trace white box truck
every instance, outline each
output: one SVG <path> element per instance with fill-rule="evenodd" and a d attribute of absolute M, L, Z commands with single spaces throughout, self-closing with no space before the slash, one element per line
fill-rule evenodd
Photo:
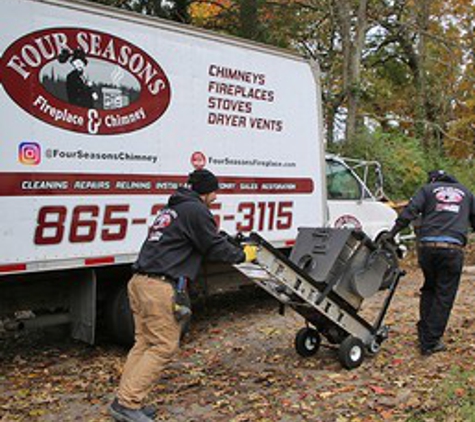
<path fill-rule="evenodd" d="M 289 52 L 87 2 L 63 0 L 7 0 L 0 18 L 0 107 L 2 111 L 0 169 L 0 315 L 11 315 L 14 311 L 28 309 L 37 312 L 37 318 L 24 324 L 71 323 L 73 337 L 93 343 L 98 302 L 106 303 L 114 331 L 123 333 L 126 304 L 124 283 L 151 222 L 175 188 L 184 183 L 193 168 L 206 167 L 218 175 L 221 185 L 219 200 L 213 210 L 221 229 L 231 233 L 256 231 L 278 247 L 292 246 L 299 226 L 352 225 L 361 227 L 374 236 L 390 227 L 395 213 L 374 199 L 359 178 L 337 157 L 328 157 L 329 168 L 325 164 L 319 72 L 311 63 Z M 354 183 L 340 196 L 333 175 L 346 173 L 343 182 Z M 327 202 L 326 176 L 331 180 L 333 201 Z M 329 218 L 328 207 L 340 214 Z M 232 278 L 221 276 L 220 284 Z"/>

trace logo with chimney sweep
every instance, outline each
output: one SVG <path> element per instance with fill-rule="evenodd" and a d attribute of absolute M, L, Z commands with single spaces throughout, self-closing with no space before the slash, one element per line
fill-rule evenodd
<path fill-rule="evenodd" d="M 86 29 L 56 28 L 34 32 L 19 39 L 8 47 L 0 60 L 0 72 L 1 82 L 8 95 L 25 111 L 47 123 L 67 130 L 94 135 L 110 135 L 131 132 L 149 125 L 161 117 L 169 106 L 171 95 L 170 83 L 162 68 L 146 53 L 136 46 L 120 38 L 102 32 Z"/>

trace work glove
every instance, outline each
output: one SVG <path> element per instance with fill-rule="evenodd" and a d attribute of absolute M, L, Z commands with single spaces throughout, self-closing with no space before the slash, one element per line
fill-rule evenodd
<path fill-rule="evenodd" d="M 395 243 L 394 235 L 390 232 L 384 232 L 379 238 L 380 242 L 383 243 Z"/>
<path fill-rule="evenodd" d="M 222 236 L 229 242 L 236 246 L 241 246 L 241 242 L 243 242 L 244 238 L 244 237 L 241 232 L 240 234 L 239 231 L 235 236 L 231 236 L 231 235 L 224 231 L 220 231 L 219 234 Z"/>
<path fill-rule="evenodd" d="M 245 245 L 243 249 L 243 250 L 245 254 L 245 262 L 251 262 L 256 260 L 257 256 L 257 246 L 253 245 Z"/>
<path fill-rule="evenodd" d="M 401 231 L 401 227 L 397 224 L 395 224 L 391 229 L 389 232 L 385 233 L 382 234 L 379 239 L 381 243 L 390 243 L 394 245 L 396 244 L 395 238 L 397 234 Z"/>

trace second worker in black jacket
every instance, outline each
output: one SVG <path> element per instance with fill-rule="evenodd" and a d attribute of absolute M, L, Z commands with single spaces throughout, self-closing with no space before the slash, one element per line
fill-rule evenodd
<path fill-rule="evenodd" d="M 178 347 L 180 334 L 180 325 L 176 317 L 175 308 L 176 286 L 179 280 L 187 279 L 192 281 L 196 278 L 203 258 L 233 264 L 253 259 L 252 252 L 245 254 L 241 248 L 228 241 L 226 237 L 218 233 L 218 228 L 208 207 L 216 200 L 216 192 L 218 188 L 218 180 L 211 172 L 204 170 L 197 170 L 190 174 L 187 187 L 181 187 L 171 196 L 166 207 L 157 216 L 140 251 L 138 258 L 133 267 L 135 273 L 128 285 L 129 300 L 134 317 L 135 329 L 135 344 L 127 357 L 116 398 L 109 409 L 113 417 L 121 421 L 151 422 L 150 409 L 143 407 L 143 402 L 167 363 L 171 360 Z"/>
<path fill-rule="evenodd" d="M 461 276 L 464 258 L 464 253 L 463 249 L 467 241 L 467 233 L 470 225 L 475 230 L 475 200 L 473 194 L 453 177 L 442 170 L 429 171 L 429 181 L 413 197 L 397 219 L 389 235 L 390 239 L 420 216 L 421 221 L 417 234 L 418 240 L 418 255 L 419 263 L 424 275 L 424 282 L 421 289 L 420 308 L 420 319 L 417 325 L 419 341 L 422 355 L 428 355 L 446 350 L 442 338 L 447 325 L 458 288 Z"/>

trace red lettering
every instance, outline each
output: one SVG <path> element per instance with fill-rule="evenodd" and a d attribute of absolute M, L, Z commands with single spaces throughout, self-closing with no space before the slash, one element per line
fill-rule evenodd
<path fill-rule="evenodd" d="M 103 229 L 101 233 L 101 239 L 105 241 L 116 241 L 124 239 L 126 235 L 128 226 L 128 222 L 127 218 L 122 217 L 114 216 L 114 214 L 121 213 L 125 213 L 129 211 L 129 205 L 110 205 L 106 207 L 103 222 L 103 226 L 110 226 Z M 110 229 L 113 227 L 117 228 L 114 230 Z"/>
<path fill-rule="evenodd" d="M 92 217 L 97 217 L 99 214 L 99 206 L 86 206 L 78 206 L 74 208 L 69 237 L 69 241 L 72 243 L 79 243 L 92 242 L 95 238 L 97 227 L 97 221 L 94 219 L 85 219 L 83 214 L 88 214 Z"/>
<path fill-rule="evenodd" d="M 66 217 L 67 209 L 63 206 L 48 206 L 40 208 L 37 220 L 37 226 L 35 231 L 34 242 L 37 245 L 49 245 L 61 243 L 64 233 L 64 224 Z M 51 221 L 50 217 L 55 217 Z"/>
<path fill-rule="evenodd" d="M 242 213 L 243 221 L 237 224 L 237 230 L 241 232 L 248 232 L 252 231 L 254 227 L 255 209 L 255 204 L 251 202 L 246 202 L 238 205 L 238 213 Z"/>
<path fill-rule="evenodd" d="M 292 225 L 293 219 L 293 215 L 292 210 L 293 204 L 292 200 L 287 202 L 280 202 L 278 206 L 277 217 L 277 230 L 283 230 L 290 229 Z"/>

